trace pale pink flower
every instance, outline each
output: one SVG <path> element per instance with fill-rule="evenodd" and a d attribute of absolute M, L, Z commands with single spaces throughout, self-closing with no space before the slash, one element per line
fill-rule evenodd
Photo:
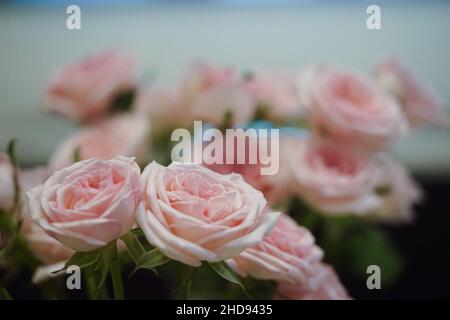
<path fill-rule="evenodd" d="M 399 163 L 385 156 L 382 159 L 381 165 L 382 173 L 380 180 L 377 184 L 377 188 L 381 199 L 380 206 L 375 209 L 370 217 L 375 220 L 390 223 L 405 223 L 412 222 L 415 217 L 414 206 L 422 201 L 423 195 L 422 191 L 413 179 L 405 167 Z"/>
<path fill-rule="evenodd" d="M 243 277 L 251 276 L 260 279 L 285 281 L 298 286 L 308 285 L 309 277 L 315 274 L 317 265 L 321 260 L 324 252 L 315 244 L 315 240 L 312 234 L 305 228 L 296 224 L 296 222 L 286 215 L 281 215 L 271 233 L 267 236 L 259 243 L 245 250 L 236 257 L 227 261 L 231 268 Z"/>
<path fill-rule="evenodd" d="M 291 74 L 279 72 L 269 72 L 257 72 L 251 75 L 251 78 L 246 81 L 244 85 L 246 89 L 254 98 L 258 106 L 263 109 L 262 111 L 267 118 L 276 121 L 281 121 L 294 120 L 300 118 L 303 114 L 302 106 L 299 90 L 297 83 L 297 77 L 295 74 Z"/>
<path fill-rule="evenodd" d="M 256 135 L 244 134 L 243 130 L 241 134 L 237 133 L 237 137 L 245 138 L 246 142 L 242 151 L 239 147 L 239 143 L 235 143 L 235 137 L 225 137 L 224 141 L 222 157 L 222 163 L 204 164 L 205 166 L 214 171 L 223 174 L 236 173 L 242 175 L 245 181 L 264 194 L 267 201 L 271 204 L 279 202 L 289 197 L 290 189 L 289 185 L 291 178 L 288 165 L 286 161 L 290 159 L 283 154 L 283 152 L 293 153 L 288 142 L 289 138 L 281 137 L 278 143 L 272 143 L 271 137 L 263 138 Z M 271 162 L 263 164 L 262 159 L 258 153 L 263 148 L 267 148 L 270 152 L 265 156 L 270 155 Z M 278 169 L 272 174 L 263 174 L 262 169 L 264 168 L 269 169 L 269 165 L 273 170 Z M 233 155 L 232 163 L 227 164 L 228 153 Z M 243 157 L 245 163 L 239 163 L 238 157 Z"/>
<path fill-rule="evenodd" d="M 47 265 L 67 261 L 73 253 L 73 250 L 51 237 L 38 225 L 34 223 L 29 214 L 27 204 L 23 203 L 21 212 L 22 226 L 20 230 L 23 237 L 27 240 L 27 244 L 34 256 L 38 258 L 43 263 Z M 38 167 L 32 169 L 22 170 L 19 175 L 19 182 L 24 201 L 26 192 L 31 189 L 44 183 L 49 175 L 48 170 L 43 167 Z"/>
<path fill-rule="evenodd" d="M 417 76 L 411 72 L 408 68 L 393 57 L 388 57 L 380 62 L 376 67 L 375 73 L 376 79 L 380 85 L 395 96 L 403 107 L 403 110 L 412 126 L 417 126 L 428 123 L 447 126 L 450 124 L 449 120 L 444 113 L 444 103 L 433 88 L 419 80 Z"/>
<path fill-rule="evenodd" d="M 292 176 L 292 188 L 306 202 L 323 213 L 336 214 L 363 214 L 379 205 L 379 198 L 374 192 L 375 186 L 381 174 L 377 156 L 372 156 L 344 146 L 329 140 L 315 139 L 304 141 L 297 139 L 295 148 L 293 145 L 290 160 L 290 168 Z"/>
<path fill-rule="evenodd" d="M 218 126 L 222 125 L 227 121 L 234 123 L 246 122 L 252 119 L 255 111 L 255 101 L 243 86 L 242 78 L 230 68 L 221 68 L 205 62 L 196 62 L 188 69 L 178 92 L 180 102 L 186 109 L 183 114 L 193 120 L 202 120 L 210 122 Z"/>
<path fill-rule="evenodd" d="M 157 128 L 161 130 L 167 129 L 168 127 L 185 126 L 192 120 L 190 116 L 190 110 L 186 103 L 183 103 L 179 96 L 177 91 L 169 89 L 165 89 L 152 86 L 152 87 L 139 91 L 136 98 L 134 110 L 138 113 L 149 117 L 153 128 Z"/>
<path fill-rule="evenodd" d="M 128 56 L 120 54 L 114 51 L 106 51 L 67 66 L 56 73 L 53 78 L 46 93 L 45 101 L 51 111 L 61 114 L 77 121 L 89 121 L 104 115 L 116 97 L 122 93 L 132 90 L 135 86 L 134 59 Z"/>
<path fill-rule="evenodd" d="M 142 200 L 138 208 L 137 219 L 138 224 L 144 232 L 148 241 L 170 258 L 194 266 L 199 266 L 202 261 L 216 262 L 233 257 L 245 249 L 257 243 L 270 231 L 274 224 L 278 214 L 262 212 L 266 203 L 262 194 L 249 185 L 237 174 L 221 175 L 199 165 L 191 164 L 173 163 L 166 168 L 153 162 L 147 166 L 142 175 L 141 182 L 143 189 Z"/>
<path fill-rule="evenodd" d="M 51 157 L 49 164 L 50 168 L 54 170 L 60 169 L 66 167 L 74 162 L 74 154 L 77 149 L 81 160 L 93 158 L 106 160 L 118 156 L 136 157 L 138 162 L 145 161 L 148 154 L 149 138 L 149 132 L 150 128 L 148 120 L 144 117 L 138 115 L 128 114 L 124 114 L 105 119 L 81 128 L 73 134 L 62 143 Z"/>
<path fill-rule="evenodd" d="M 374 150 L 387 149 L 394 141 L 408 133 L 408 124 L 398 104 L 366 77 L 358 74 L 323 66 L 308 70 L 304 73 L 301 83 L 301 91 L 303 103 L 307 109 L 308 116 L 313 129 L 317 134 L 328 137 L 346 144 L 357 146 L 364 149 Z"/>
<path fill-rule="evenodd" d="M 301 286 L 286 282 L 278 282 L 276 297 L 280 299 L 299 300 L 347 300 L 351 299 L 345 288 L 340 281 L 335 271 L 331 266 L 321 263 L 316 269 L 316 273 L 310 280 L 310 286 Z"/>
<path fill-rule="evenodd" d="M 35 223 L 45 230 L 47 234 L 76 251 L 90 251 L 104 246 L 128 232 L 135 223 L 135 212 L 138 204 L 140 193 L 140 186 L 139 182 L 140 170 L 133 158 L 117 157 L 112 160 L 105 160 L 91 159 L 78 162 L 64 169 L 57 171 L 43 184 L 28 191 L 27 196 L 29 212 Z"/>

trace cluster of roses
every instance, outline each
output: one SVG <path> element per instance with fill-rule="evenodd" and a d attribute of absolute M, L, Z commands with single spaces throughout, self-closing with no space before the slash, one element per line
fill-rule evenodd
<path fill-rule="evenodd" d="M 323 251 L 317 246 L 311 233 L 284 214 L 275 213 L 271 208 L 291 197 L 298 197 L 322 214 L 352 214 L 385 221 L 409 221 L 413 216 L 413 206 L 422 195 L 405 168 L 385 153 L 397 140 L 423 124 L 449 125 L 442 112 L 443 103 L 432 90 L 395 59 L 388 58 L 377 66 L 374 79 L 355 73 L 328 66 L 310 68 L 298 73 L 278 73 L 263 71 L 240 73 L 228 68 L 219 68 L 206 63 L 194 63 L 178 86 L 169 90 L 154 84 L 148 88 L 139 87 L 135 78 L 133 58 L 109 51 L 69 66 L 55 74 L 45 97 L 46 104 L 54 111 L 80 123 L 80 128 L 59 146 L 46 167 L 23 170 L 14 167 L 6 155 L 0 155 L 0 210 L 7 211 L 14 207 L 17 189 L 28 196 L 28 207 L 24 197 L 19 198 L 19 211 L 23 224 L 21 230 L 33 253 L 52 270 L 58 269 L 74 252 L 95 250 L 121 237 L 137 224 L 149 242 L 167 257 L 197 267 L 204 261 L 213 263 L 223 261 L 239 275 L 278 281 L 278 297 L 306 299 L 311 298 L 335 299 L 348 297 L 332 268 L 322 262 Z M 190 126 L 193 120 L 204 120 L 219 128 L 241 125 L 262 119 L 278 126 L 303 128 L 295 134 L 280 136 L 280 170 L 276 175 L 262 176 L 257 165 L 213 165 L 208 168 L 198 165 L 173 163 L 166 167 L 152 162 L 141 172 L 137 163 L 145 165 L 155 158 L 156 149 L 150 138 L 169 128 Z M 111 112 L 123 98 L 135 96 L 131 110 L 125 113 Z M 34 280 L 49 272 L 41 269 Z"/>

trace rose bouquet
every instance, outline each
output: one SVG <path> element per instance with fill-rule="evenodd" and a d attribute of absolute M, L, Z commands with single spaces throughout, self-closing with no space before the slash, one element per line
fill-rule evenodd
<path fill-rule="evenodd" d="M 383 269 L 383 285 L 391 284 L 401 271 L 401 256 L 380 228 L 379 223 L 411 223 L 414 219 L 414 207 L 424 196 L 406 169 L 388 153 L 396 142 L 426 124 L 449 126 L 443 111 L 443 103 L 432 89 L 418 79 L 394 57 L 382 61 L 370 76 L 328 65 L 313 66 L 294 72 L 249 71 L 241 72 L 199 61 L 191 65 L 176 86 L 169 89 L 153 83 L 147 87 L 137 81 L 133 57 L 109 51 L 66 66 L 53 76 L 43 99 L 49 110 L 77 123 L 78 129 L 58 146 L 46 165 L 34 168 L 20 168 L 14 152 L 14 139 L 0 158 L 0 285 L 2 297 L 9 298 L 12 285 L 22 274 L 32 274 L 31 282 L 42 290 L 44 297 L 65 298 L 69 289 L 79 288 L 87 298 L 125 298 L 126 277 L 145 272 L 160 276 L 173 297 L 219 298 L 350 299 L 337 274 L 365 279 L 367 267 L 374 264 Z M 233 145 L 228 135 L 213 152 L 227 162 L 177 161 L 171 157 L 172 131 L 180 128 L 192 132 L 194 121 L 202 121 L 217 134 L 236 129 L 252 144 Z M 277 156 L 276 172 L 260 174 L 266 163 L 258 156 L 252 164 L 245 161 L 266 147 L 258 135 L 248 135 L 244 129 L 277 128 L 276 144 L 271 144 L 270 154 Z M 76 281 L 71 288 L 66 274 L 78 268 L 83 285 Z M 47 284 L 67 283 L 67 289 L 49 292 Z M 151 282 L 142 284 L 143 291 Z"/>

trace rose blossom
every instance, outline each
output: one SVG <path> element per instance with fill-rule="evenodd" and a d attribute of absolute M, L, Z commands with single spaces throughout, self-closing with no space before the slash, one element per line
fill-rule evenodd
<path fill-rule="evenodd" d="M 301 286 L 285 282 L 278 283 L 277 292 L 276 297 L 281 299 L 302 300 L 346 300 L 351 299 L 334 270 L 331 266 L 321 263 L 316 269 L 316 273 L 310 280 L 311 285 L 309 287 Z"/>
<path fill-rule="evenodd" d="M 183 126 L 189 123 L 190 120 L 188 108 L 178 96 L 178 94 L 175 90 L 167 89 L 152 86 L 144 90 L 140 90 L 137 95 L 134 110 L 140 114 L 147 115 L 152 123 L 152 127 L 156 127 L 161 130 L 167 129 L 167 127 L 174 127 Z"/>
<path fill-rule="evenodd" d="M 78 162 L 64 169 L 57 171 L 43 184 L 28 191 L 27 196 L 29 212 L 33 220 L 51 236 L 76 251 L 90 251 L 104 246 L 129 231 L 135 222 L 135 212 L 139 199 L 139 180 L 140 170 L 133 158 L 117 157 L 112 160 L 105 160 L 91 159 Z"/>
<path fill-rule="evenodd" d="M 119 155 L 131 157 L 136 157 L 139 162 L 145 160 L 147 155 L 149 139 L 149 125 L 148 120 L 137 115 L 125 114 L 102 120 L 102 121 L 83 127 L 63 142 L 52 156 L 49 162 L 49 166 L 54 170 L 63 168 L 74 162 L 74 153 L 78 148 L 80 160 L 92 158 L 107 160 Z"/>
<path fill-rule="evenodd" d="M 69 65 L 55 74 L 46 93 L 45 101 L 49 106 L 50 111 L 53 111 L 78 121 L 88 121 L 98 117 L 106 112 L 111 105 L 115 97 L 124 92 L 131 90 L 135 86 L 134 63 L 134 59 L 128 56 L 122 55 L 113 51 L 108 51 L 87 58 L 79 62 Z"/>
<path fill-rule="evenodd" d="M 278 143 L 271 143 L 270 137 L 265 139 L 256 135 L 246 134 L 242 130 L 242 133 L 237 132 L 235 136 L 225 137 L 223 148 L 222 160 L 222 164 L 217 163 L 209 164 L 203 163 L 206 167 L 218 173 L 225 174 L 236 173 L 242 175 L 245 181 L 255 188 L 263 193 L 267 201 L 271 204 L 279 202 L 286 199 L 290 194 L 289 183 L 291 179 L 288 167 L 284 161 L 287 157 L 283 157 L 283 151 L 288 139 L 282 136 Z M 270 150 L 271 159 L 273 167 L 278 168 L 277 172 L 273 174 L 265 175 L 261 173 L 262 168 L 269 166 L 263 164 L 257 152 L 267 145 L 267 149 L 274 148 L 274 150 Z M 239 144 L 233 141 L 246 138 L 246 142 L 244 146 L 245 150 L 238 150 Z M 238 154 L 245 151 L 245 164 L 238 164 Z M 234 155 L 234 161 L 230 164 L 226 163 L 228 152 Z M 256 163 L 250 163 L 251 157 L 255 157 Z M 292 149 L 286 151 L 292 154 Z M 278 165 L 273 164 L 277 161 Z"/>
<path fill-rule="evenodd" d="M 48 235 L 41 227 L 34 223 L 29 214 L 27 204 L 23 203 L 21 212 L 22 226 L 20 230 L 22 234 L 27 241 L 28 246 L 34 255 L 42 262 L 47 265 L 65 261 L 73 254 L 73 250 Z M 36 167 L 38 168 L 29 169 L 21 171 L 19 175 L 19 183 L 24 202 L 26 201 L 25 194 L 29 190 L 44 183 L 49 174 L 47 169 L 43 167 Z"/>
<path fill-rule="evenodd" d="M 449 125 L 449 120 L 443 115 L 444 103 L 434 90 L 426 84 L 421 82 L 407 67 L 400 63 L 397 59 L 391 57 L 383 60 L 376 66 L 375 75 L 377 80 L 381 86 L 393 94 L 400 102 L 403 106 L 403 110 L 408 118 L 412 126 L 418 126 L 422 124 L 429 123 L 440 125 Z"/>
<path fill-rule="evenodd" d="M 381 165 L 382 173 L 380 180 L 377 184 L 377 189 L 379 190 L 381 201 L 380 206 L 375 209 L 370 217 L 376 220 L 391 223 L 411 222 L 414 218 L 414 205 L 420 203 L 423 197 L 422 191 L 412 178 L 407 170 L 399 163 L 385 156 L 382 159 Z"/>
<path fill-rule="evenodd" d="M 384 149 L 397 139 L 407 133 L 408 126 L 399 106 L 387 95 L 366 77 L 357 74 L 322 66 L 308 71 L 303 75 L 301 83 L 302 89 L 302 99 L 307 109 L 308 116 L 315 132 L 323 136 L 331 137 L 336 140 L 366 149 L 375 150 Z"/>
<path fill-rule="evenodd" d="M 292 147 L 293 152 L 290 157 L 290 168 L 292 176 L 292 188 L 307 202 L 324 213 L 339 214 L 346 214 L 350 213 L 361 214 L 365 213 L 379 205 L 379 199 L 374 192 L 375 185 L 380 177 L 378 158 L 343 146 L 331 141 L 319 139 L 315 139 L 304 141 L 297 139 L 296 147 Z"/>
<path fill-rule="evenodd" d="M 233 123 L 246 122 L 251 119 L 255 111 L 255 102 L 249 93 L 245 90 L 241 78 L 230 68 L 220 68 L 204 62 L 197 62 L 189 68 L 181 85 L 179 91 L 179 98 L 182 104 L 189 109 L 188 114 L 195 120 L 201 119 L 212 123 L 218 126 L 223 125 L 225 120 L 229 120 Z M 231 119 L 226 119 L 229 115 Z"/>
<path fill-rule="evenodd" d="M 278 217 L 278 213 L 268 213 L 262 212 L 266 202 L 262 194 L 249 185 L 237 174 L 221 175 L 199 165 L 191 164 L 173 163 L 166 168 L 152 161 L 146 168 L 141 177 L 143 192 L 142 200 L 138 208 L 137 221 L 149 242 L 158 248 L 168 257 L 193 266 L 199 266 L 202 261 L 216 262 L 235 256 L 246 248 L 259 242 L 265 234 L 269 232 Z"/>
<path fill-rule="evenodd" d="M 262 241 L 244 251 L 233 259 L 227 260 L 228 265 L 242 277 L 251 276 L 258 279 L 277 280 L 281 280 L 300 285 L 307 285 L 309 277 L 314 274 L 316 266 L 323 256 L 323 251 L 315 244 L 315 240 L 312 234 L 305 228 L 299 225 L 291 218 L 283 213 L 278 219 L 271 233 L 265 237 Z"/>
<path fill-rule="evenodd" d="M 13 171 L 13 167 L 10 161 L 9 156 L 3 153 L 0 153 L 0 209 L 4 210 L 8 210 L 12 208 L 14 200 L 15 189 L 14 184 Z"/>
<path fill-rule="evenodd" d="M 250 77 L 244 84 L 246 90 L 255 98 L 257 105 L 266 110 L 261 110 L 267 113 L 266 116 L 270 119 L 277 121 L 281 121 L 292 120 L 300 117 L 303 113 L 301 107 L 301 103 L 299 91 L 296 82 L 296 75 L 278 72 L 257 72 Z"/>

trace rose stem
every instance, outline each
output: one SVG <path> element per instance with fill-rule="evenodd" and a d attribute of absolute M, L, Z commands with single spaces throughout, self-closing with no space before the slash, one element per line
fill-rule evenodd
<path fill-rule="evenodd" d="M 111 275 L 114 291 L 114 295 L 116 300 L 123 300 L 124 298 L 124 293 L 121 275 L 117 250 L 117 246 L 115 242 L 114 241 L 113 255 L 111 259 L 111 264 L 110 269 Z"/>

